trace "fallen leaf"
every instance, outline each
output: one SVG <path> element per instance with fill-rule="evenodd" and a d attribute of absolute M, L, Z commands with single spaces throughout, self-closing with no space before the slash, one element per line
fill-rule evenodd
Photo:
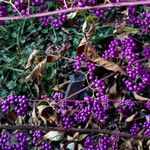
<path fill-rule="evenodd" d="M 45 55 L 43 55 L 39 57 L 35 60 L 35 64 L 38 65 L 45 57 Z"/>
<path fill-rule="evenodd" d="M 50 115 L 51 117 L 54 113 L 54 108 L 51 106 L 41 105 L 37 107 L 40 117 L 41 116 L 46 119 L 50 118 Z"/>
<path fill-rule="evenodd" d="M 86 34 L 86 36 L 84 36 L 84 37 L 81 41 L 77 49 L 77 54 L 80 55 L 83 53 L 87 42 L 88 41 L 92 39 L 92 33 L 94 32 L 95 28 L 95 24 L 92 24 L 89 30 Z"/>
<path fill-rule="evenodd" d="M 127 150 L 133 150 L 133 148 L 131 140 L 127 140 L 125 143 L 125 148 L 126 146 Z"/>
<path fill-rule="evenodd" d="M 50 131 L 44 135 L 43 138 L 45 139 L 49 139 L 51 141 L 58 141 L 62 140 L 63 136 L 63 133 L 62 133 L 58 131 Z"/>
<path fill-rule="evenodd" d="M 48 55 L 47 60 L 47 62 L 54 63 L 60 59 L 61 57 L 62 56 L 52 55 Z"/>
<path fill-rule="evenodd" d="M 42 72 L 46 64 L 47 60 L 48 59 L 45 59 L 37 65 L 33 70 L 30 75 L 28 75 L 25 79 L 26 82 L 30 80 L 34 77 L 39 77 L 37 78 L 42 77 Z"/>
<path fill-rule="evenodd" d="M 37 50 L 33 50 L 33 51 L 30 55 L 26 66 L 25 69 L 26 70 L 31 67 L 32 64 L 38 51 Z"/>
<path fill-rule="evenodd" d="M 80 144 L 78 144 L 78 150 L 83 150 L 84 149 L 82 145 Z"/>
<path fill-rule="evenodd" d="M 32 117 L 33 123 L 36 125 L 40 125 L 40 122 L 38 118 L 37 117 L 35 110 L 35 105 L 33 106 Z"/>
<path fill-rule="evenodd" d="M 137 111 L 136 113 L 127 118 L 126 118 L 125 122 L 132 122 L 136 116 L 137 115 Z"/>
<path fill-rule="evenodd" d="M 75 18 L 76 14 L 77 16 L 77 11 L 74 12 L 70 13 L 67 15 L 68 20 L 69 19 L 71 19 Z"/>
<path fill-rule="evenodd" d="M 85 48 L 85 52 L 86 58 L 96 63 L 102 67 L 103 67 L 108 70 L 114 71 L 115 72 L 119 72 L 124 75 L 126 75 L 126 72 L 118 65 L 113 62 L 107 60 L 99 56 L 96 51 L 95 47 L 91 46 L 93 45 L 87 44 Z"/>
<path fill-rule="evenodd" d="M 139 95 L 136 93 L 134 93 L 134 96 L 136 100 L 143 101 L 150 101 L 150 99 Z"/>
<path fill-rule="evenodd" d="M 138 150 L 143 150 L 143 145 L 141 140 L 139 140 L 138 143 Z"/>
<path fill-rule="evenodd" d="M 117 86 L 116 81 L 112 87 L 110 87 L 109 92 L 109 94 L 116 94 L 117 92 Z"/>
<path fill-rule="evenodd" d="M 72 142 L 68 144 L 67 144 L 66 148 L 68 149 L 66 150 L 75 150 L 75 144 L 76 143 Z"/>
<path fill-rule="evenodd" d="M 8 118 L 15 123 L 15 122 L 17 118 L 16 114 L 14 112 L 8 111 Z"/>

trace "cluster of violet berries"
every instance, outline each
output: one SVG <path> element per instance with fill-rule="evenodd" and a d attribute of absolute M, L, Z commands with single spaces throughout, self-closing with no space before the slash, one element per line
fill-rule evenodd
<path fill-rule="evenodd" d="M 57 102 L 58 101 L 62 100 L 64 96 L 62 92 L 55 92 L 52 97 L 52 100 Z"/>
<path fill-rule="evenodd" d="M 66 129 L 73 127 L 74 123 L 75 125 L 75 120 L 74 122 L 73 116 L 69 115 L 71 116 L 63 116 L 60 120 L 60 122 L 65 130 Z"/>
<path fill-rule="evenodd" d="M 7 13 L 6 5 L 5 4 L 1 2 L 0 5 L 0 17 L 4 17 L 7 16 L 8 12 Z M 5 22 L 0 20 L 0 25 L 4 23 Z"/>
<path fill-rule="evenodd" d="M 118 59 L 118 57 L 119 55 L 122 61 L 122 62 L 127 63 L 127 67 L 126 69 L 129 78 L 124 81 L 126 88 L 131 91 L 135 92 L 139 92 L 143 90 L 144 88 L 150 84 L 150 75 L 147 69 L 145 68 L 144 67 L 142 63 L 134 63 L 139 59 L 139 55 L 136 52 L 137 48 L 136 44 L 132 38 L 128 37 L 121 41 L 122 40 L 117 39 L 113 40 L 109 45 L 109 49 L 104 52 L 103 57 L 108 60 L 109 59 Z M 150 52 L 150 48 L 148 46 L 143 48 L 142 55 L 145 57 L 149 57 Z M 126 61 L 126 62 L 123 61 L 127 60 Z"/>
<path fill-rule="evenodd" d="M 29 106 L 29 99 L 24 96 L 10 95 L 8 95 L 6 99 L 2 101 L 1 106 L 3 112 L 8 113 L 6 112 L 11 111 L 12 108 L 13 110 L 14 111 L 15 111 L 18 116 L 23 116 L 27 115 L 28 110 Z"/>
<path fill-rule="evenodd" d="M 130 130 L 130 133 L 133 135 L 137 135 L 140 130 L 140 128 L 137 123 L 134 123 Z"/>
<path fill-rule="evenodd" d="M 150 136 L 150 121 L 146 121 L 148 122 L 144 122 L 143 127 L 145 130 L 144 134 L 147 136 Z"/>
<path fill-rule="evenodd" d="M 14 13 L 15 11 L 17 14 L 17 10 L 24 16 L 29 15 L 29 13 L 28 2 L 25 0 L 15 0 L 14 4 L 17 9 L 18 10 L 14 9 Z"/>
<path fill-rule="evenodd" d="M 125 112 L 131 110 L 131 111 L 135 108 L 135 104 L 132 100 L 128 99 L 126 100 L 121 100 L 120 102 L 119 109 L 121 112 Z"/>
<path fill-rule="evenodd" d="M 143 49 L 142 54 L 145 58 L 149 58 L 150 56 L 150 46 L 145 46 Z"/>
<path fill-rule="evenodd" d="M 88 70 L 89 76 L 89 80 L 93 81 L 94 79 L 94 73 L 96 69 L 96 64 L 90 61 L 87 61 L 85 57 L 85 55 L 83 52 L 82 54 L 76 57 L 75 60 L 73 67 L 75 72 L 79 72 L 80 71 L 82 67 L 87 70 Z"/>
<path fill-rule="evenodd" d="M 5 133 L 1 135 L 0 140 L 0 148 L 3 150 L 26 150 L 28 149 L 28 145 L 27 136 L 22 132 L 20 132 L 16 134 L 16 139 L 17 143 L 14 144 L 10 144 L 11 137 L 10 136 L 10 135 Z"/>
<path fill-rule="evenodd" d="M 144 11 L 139 13 L 138 11 L 137 11 L 135 6 L 130 6 L 129 9 L 129 22 L 133 24 L 135 26 L 140 28 L 142 32 L 146 33 L 150 33 L 150 27 L 149 29 L 150 23 L 150 12 L 148 11 Z"/>
<path fill-rule="evenodd" d="M 108 150 L 111 146 L 111 142 L 110 138 L 106 137 L 102 137 L 99 139 L 95 139 L 91 137 L 87 136 L 89 137 L 86 137 L 85 142 L 84 141 L 85 150 Z"/>
<path fill-rule="evenodd" d="M 52 146 L 48 143 L 46 141 L 42 140 L 43 134 L 44 133 L 40 130 L 36 130 L 33 135 L 33 145 L 38 148 L 41 147 L 42 150 L 52 150 Z"/>
<path fill-rule="evenodd" d="M 104 58 L 108 60 L 109 59 L 119 58 L 120 57 L 122 61 L 127 60 L 127 62 L 130 66 L 134 61 L 138 60 L 139 57 L 138 56 L 135 52 L 135 51 L 137 48 L 135 43 L 133 39 L 129 37 L 127 38 L 126 38 L 123 40 L 117 39 L 113 39 L 115 40 L 111 41 L 108 47 L 108 50 L 105 51 L 103 55 Z"/>

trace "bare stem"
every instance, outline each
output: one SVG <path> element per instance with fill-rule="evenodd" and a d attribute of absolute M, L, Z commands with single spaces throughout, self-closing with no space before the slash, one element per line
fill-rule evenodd
<path fill-rule="evenodd" d="M 26 19 L 38 17 L 48 16 L 56 14 L 63 13 L 78 11 L 83 10 L 95 9 L 100 8 L 115 7 L 129 6 L 133 6 L 140 5 L 150 4 L 150 0 L 141 0 L 143 1 L 125 2 L 115 3 L 103 4 L 94 6 L 78 7 L 73 8 L 69 8 L 62 10 L 58 10 L 47 12 L 35 14 L 33 14 L 26 16 L 12 16 L 4 17 L 0 17 L 0 20 L 11 20 Z"/>
<path fill-rule="evenodd" d="M 68 133 L 77 132 L 91 134 L 96 134 L 100 133 L 106 135 L 116 135 L 122 137 L 132 138 L 139 139 L 148 139 L 149 141 L 150 137 L 150 136 L 138 135 L 133 135 L 121 132 L 108 130 L 104 129 L 80 129 L 76 128 L 62 129 L 58 127 L 54 127 L 42 126 L 21 125 L 0 125 L 0 129 L 6 129 L 17 130 L 15 129 L 24 130 L 30 130 L 34 131 L 38 129 L 42 130 L 43 131 L 58 131 Z"/>

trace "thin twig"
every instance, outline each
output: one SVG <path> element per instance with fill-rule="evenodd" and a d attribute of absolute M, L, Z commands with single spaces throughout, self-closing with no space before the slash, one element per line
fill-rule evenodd
<path fill-rule="evenodd" d="M 113 3 L 107 4 L 103 4 L 94 6 L 78 7 L 65 9 L 52 11 L 48 12 L 34 14 L 26 16 L 12 16 L 4 17 L 0 17 L 0 20 L 11 20 L 26 19 L 38 17 L 48 16 L 61 13 L 73 12 L 76 11 L 85 10 L 94 9 L 101 8 L 116 7 L 131 6 L 141 5 L 150 4 L 150 0 L 145 1 L 145 0 L 144 1 L 128 2 Z"/>
<path fill-rule="evenodd" d="M 0 125 L 0 129 L 5 129 L 9 130 L 7 129 L 16 130 L 16 129 L 23 130 L 30 130 L 34 131 L 38 129 L 42 130 L 43 131 L 58 131 L 68 133 L 77 132 L 91 134 L 96 134 L 100 133 L 106 135 L 115 135 L 123 137 L 131 138 L 140 139 L 148 139 L 149 141 L 150 137 L 150 136 L 138 135 L 133 135 L 121 132 L 108 130 L 104 129 L 80 129 L 76 128 L 62 129 L 58 127 L 54 127 L 42 126 L 38 126 L 22 125 Z"/>
<path fill-rule="evenodd" d="M 138 60 L 132 63 L 134 64 L 138 62 L 142 62 L 146 60 L 150 59 L 150 57 L 145 57 L 147 58 L 143 58 Z"/>

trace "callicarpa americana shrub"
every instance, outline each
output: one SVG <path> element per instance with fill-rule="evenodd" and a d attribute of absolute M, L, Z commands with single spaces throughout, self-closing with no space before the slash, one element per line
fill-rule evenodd
<path fill-rule="evenodd" d="M 0 0 L 0 48 L 1 52 L 0 67 L 0 150 L 106 150 L 145 149 L 149 149 L 150 131 L 150 93 L 149 89 L 150 83 L 150 37 L 149 33 L 150 29 L 150 0 L 139 0 L 135 1 L 125 0 L 64 0 L 12 0 L 10 1 Z"/>

